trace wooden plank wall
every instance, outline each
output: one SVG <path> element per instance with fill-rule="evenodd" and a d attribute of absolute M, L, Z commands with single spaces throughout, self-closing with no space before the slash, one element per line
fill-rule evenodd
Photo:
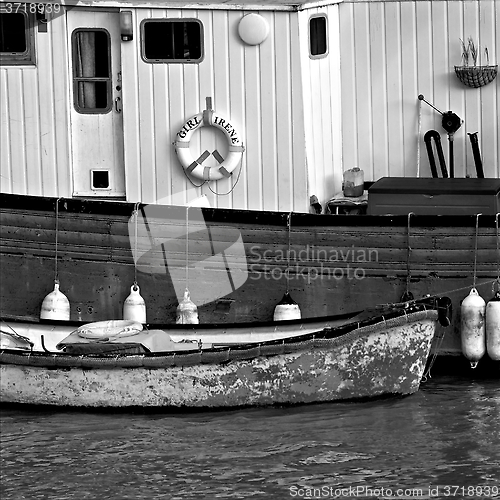
<path fill-rule="evenodd" d="M 142 61 L 139 43 L 122 44 L 125 156 L 127 183 L 127 200 L 134 201 L 185 204 L 201 195 L 206 195 L 212 207 L 276 210 L 307 210 L 309 203 L 305 165 L 305 155 L 302 113 L 300 61 L 291 55 L 297 48 L 298 31 L 297 16 L 289 12 L 260 12 L 270 25 L 270 36 L 259 46 L 244 45 L 237 33 L 238 22 L 247 12 L 239 10 L 226 11 L 157 9 L 135 9 L 134 14 L 134 30 L 139 38 L 141 20 L 152 18 L 196 18 L 202 21 L 205 32 L 205 56 L 201 64 L 149 64 Z M 187 119 L 206 109 L 206 97 L 211 97 L 214 110 L 233 122 L 242 136 L 246 148 L 240 177 L 237 168 L 231 178 L 196 187 L 186 178 L 172 145 L 175 135 Z M 192 152 L 218 149 L 223 155 L 227 148 L 224 137 L 213 130 L 202 129 L 194 134 L 191 143 Z M 209 166 L 216 161 L 212 158 L 203 163 Z"/>
<path fill-rule="evenodd" d="M 455 134 L 454 151 L 456 177 L 477 176 L 468 134 L 477 132 L 486 177 L 500 178 L 499 77 L 487 86 L 477 89 L 464 86 L 455 75 L 454 66 L 462 64 L 460 40 L 470 36 L 489 51 L 490 64 L 497 63 L 500 56 L 500 2 L 493 0 L 425 0 L 411 1 L 373 0 L 345 0 L 340 6 L 340 37 L 342 96 L 342 152 L 344 170 L 357 165 L 364 170 L 366 180 L 376 180 L 384 176 L 431 176 L 423 135 L 427 130 L 434 129 L 440 133 L 446 159 L 449 165 L 447 135 L 441 125 L 441 115 L 423 102 L 421 110 L 421 132 L 419 136 L 419 93 L 443 112 L 451 110 L 465 121 L 460 130 Z M 420 147 L 420 163 L 417 157 Z"/>

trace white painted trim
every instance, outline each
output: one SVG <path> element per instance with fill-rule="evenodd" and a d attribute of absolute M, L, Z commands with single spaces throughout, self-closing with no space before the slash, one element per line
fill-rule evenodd
<path fill-rule="evenodd" d="M 305 2 L 300 6 L 298 8 L 299 11 L 301 11 L 309 9 L 320 8 L 338 4 L 343 3 L 347 0 L 319 0 L 315 1 L 311 1 Z"/>
<path fill-rule="evenodd" d="M 292 12 L 306 9 L 338 4 L 345 0 L 273 0 L 269 1 L 249 0 L 236 0 L 233 2 L 226 0 L 193 0 L 184 2 L 180 0 L 173 1 L 163 0 L 156 1 L 152 0 L 57 0 L 61 5 L 74 6 L 85 8 L 136 8 L 159 9 L 227 10 L 262 11 L 288 11 Z M 8 3 L 12 0 L 0 0 L 0 3 Z"/>
<path fill-rule="evenodd" d="M 251 10 L 256 11 L 296 11 L 303 2 L 290 0 L 277 0 L 270 2 L 264 2 L 260 3 L 253 0 L 247 1 L 243 0 L 233 3 L 228 3 L 225 1 L 202 0 L 197 2 L 196 0 L 184 2 L 179 0 L 175 1 L 162 0 L 158 1 L 150 0 L 59 0 L 60 4 L 71 6 L 97 8 L 105 7 L 126 8 L 162 9 L 207 10 L 243 10 L 247 11 Z M 10 0 L 0 0 L 1 4 Z"/>

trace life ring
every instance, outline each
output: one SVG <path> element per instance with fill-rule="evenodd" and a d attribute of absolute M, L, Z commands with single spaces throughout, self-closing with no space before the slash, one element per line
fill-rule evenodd
<path fill-rule="evenodd" d="M 95 322 L 80 326 L 75 333 L 77 333 L 80 337 L 88 339 L 98 339 L 124 337 L 132 336 L 140 333 L 143 329 L 143 325 L 137 321 L 129 320 L 109 320 L 105 321 Z"/>
<path fill-rule="evenodd" d="M 204 180 L 217 180 L 230 177 L 233 171 L 240 162 L 245 149 L 242 143 L 240 134 L 236 130 L 232 123 L 219 115 L 214 110 L 208 109 L 195 115 L 186 121 L 180 130 L 176 135 L 176 140 L 174 144 L 177 155 L 181 164 L 187 173 Z M 190 150 L 190 141 L 194 132 L 204 126 L 213 126 L 221 130 L 225 135 L 228 141 L 228 156 L 224 159 L 216 150 L 213 154 L 219 162 L 219 166 L 208 167 L 203 165 L 203 161 L 211 154 L 206 150 L 196 161 L 192 156 Z"/>

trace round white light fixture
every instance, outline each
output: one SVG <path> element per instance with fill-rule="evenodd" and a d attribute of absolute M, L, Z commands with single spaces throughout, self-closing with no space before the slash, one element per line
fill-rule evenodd
<path fill-rule="evenodd" d="M 258 14 L 248 14 L 241 19 L 238 26 L 238 32 L 241 39 L 246 43 L 250 45 L 257 45 L 263 42 L 267 37 L 269 33 L 269 24 L 265 18 Z"/>

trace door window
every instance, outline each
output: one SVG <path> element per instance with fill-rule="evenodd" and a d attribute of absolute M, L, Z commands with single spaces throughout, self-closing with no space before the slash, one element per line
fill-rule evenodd
<path fill-rule="evenodd" d="M 107 113 L 112 109 L 111 89 L 111 72 L 110 39 L 109 33 L 103 29 L 78 29 L 73 32 L 72 39 L 73 54 L 74 106 L 79 113 Z"/>

